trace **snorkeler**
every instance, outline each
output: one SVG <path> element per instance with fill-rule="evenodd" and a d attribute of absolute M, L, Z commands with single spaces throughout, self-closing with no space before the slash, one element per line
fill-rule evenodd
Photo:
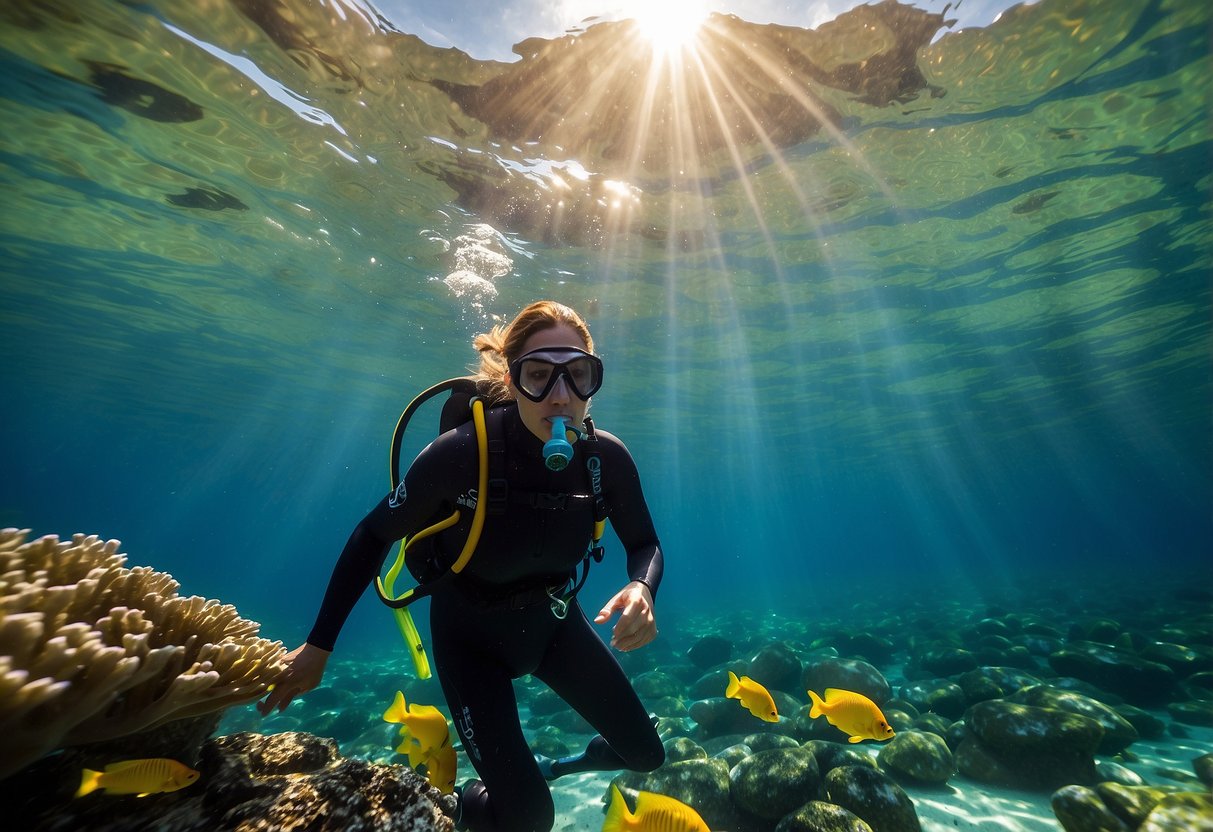
<path fill-rule="evenodd" d="M 335 567 L 315 623 L 306 643 L 287 655 L 287 666 L 258 710 L 264 715 L 319 685 L 339 631 L 360 596 L 376 578 L 391 544 L 482 498 L 504 503 L 488 513 L 475 554 L 460 572 L 434 584 L 429 615 L 435 665 L 456 729 L 479 777 L 460 789 L 456 828 L 485 832 L 507 830 L 546 832 L 554 824 L 554 807 L 547 780 L 576 771 L 627 769 L 650 772 L 664 761 L 664 748 L 650 717 L 620 666 L 579 607 L 573 578 L 604 502 L 626 554 L 629 583 L 604 604 L 593 621 L 603 623 L 619 612 L 610 645 L 625 652 L 642 647 L 657 636 L 653 602 L 663 571 L 662 553 L 631 454 L 615 436 L 593 429 L 560 437 L 562 421 L 581 426 L 603 376 L 587 325 L 576 312 L 555 302 L 531 303 L 510 324 L 474 338 L 481 362 L 477 379 L 496 413 L 501 434 L 489 441 L 504 457 L 504 494 L 476 495 L 479 469 L 476 431 L 469 423 L 442 434 L 419 454 L 394 492 L 379 503 L 354 529 Z M 555 761 L 533 756 L 523 734 L 512 681 L 529 673 L 545 683 L 599 732 L 582 755 Z M 431 556 L 451 561 L 469 535 L 471 511 L 432 538 Z"/>

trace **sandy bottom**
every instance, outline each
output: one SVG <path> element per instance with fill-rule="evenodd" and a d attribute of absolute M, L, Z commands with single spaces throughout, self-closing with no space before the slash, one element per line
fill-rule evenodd
<path fill-rule="evenodd" d="M 984 832 L 1057 832 L 1061 828 L 1050 807 L 1051 793 L 1014 790 L 974 782 L 958 775 L 944 787 L 902 786 L 913 801 L 924 832 L 941 832 L 959 830 L 980 830 Z M 1137 760 L 1120 763 L 1137 774 L 1149 785 L 1182 786 L 1195 790 L 1201 788 L 1186 781 L 1184 775 L 1193 776 L 1192 759 L 1213 751 L 1213 729 L 1184 726 L 1191 738 L 1160 741 L 1140 740 L 1130 748 Z M 604 817 L 603 799 L 612 778 L 611 773 L 589 773 L 565 777 L 553 783 L 552 792 L 556 808 L 555 832 L 600 832 Z M 869 752 L 875 754 L 876 747 L 868 744 Z"/>

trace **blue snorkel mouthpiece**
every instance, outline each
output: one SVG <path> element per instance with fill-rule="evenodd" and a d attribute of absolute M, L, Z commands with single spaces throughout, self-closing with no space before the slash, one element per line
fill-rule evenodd
<path fill-rule="evenodd" d="M 553 471 L 559 471 L 564 469 L 572 458 L 573 454 L 573 448 L 566 438 L 566 431 L 570 429 L 565 427 L 566 417 L 552 417 L 552 438 L 543 445 L 543 455 L 546 466 Z"/>

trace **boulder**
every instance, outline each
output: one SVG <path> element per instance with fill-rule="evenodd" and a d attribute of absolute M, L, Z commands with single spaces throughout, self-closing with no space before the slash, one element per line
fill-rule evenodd
<path fill-rule="evenodd" d="M 918 832 L 921 828 L 913 803 L 907 794 L 886 774 L 876 769 L 863 766 L 846 766 L 832 769 L 825 777 L 825 788 L 829 801 L 845 809 L 865 822 L 873 829 L 882 832 Z"/>
<path fill-rule="evenodd" d="M 873 832 L 872 827 L 844 808 L 830 803 L 811 801 L 785 817 L 775 826 L 774 832 Z"/>
<path fill-rule="evenodd" d="M 730 772 L 730 794 L 735 804 L 749 814 L 762 819 L 775 821 L 807 802 L 818 797 L 821 785 L 821 779 L 816 760 L 808 749 L 798 746 L 794 748 L 782 748 L 759 752 L 741 761 Z"/>
<path fill-rule="evenodd" d="M 951 777 L 955 770 L 955 761 L 944 740 L 936 734 L 916 731 L 907 731 L 896 734 L 881 750 L 877 760 L 882 769 L 898 776 L 922 783 L 943 784 Z"/>

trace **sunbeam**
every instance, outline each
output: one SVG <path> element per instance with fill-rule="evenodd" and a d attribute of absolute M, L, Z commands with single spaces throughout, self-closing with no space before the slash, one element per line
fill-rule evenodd
<path fill-rule="evenodd" d="M 707 10 L 701 0 L 667 0 L 663 3 L 650 0 L 630 0 L 622 6 L 622 16 L 635 21 L 641 33 L 649 43 L 656 54 L 668 57 L 676 54 L 693 43 L 707 15 Z"/>

